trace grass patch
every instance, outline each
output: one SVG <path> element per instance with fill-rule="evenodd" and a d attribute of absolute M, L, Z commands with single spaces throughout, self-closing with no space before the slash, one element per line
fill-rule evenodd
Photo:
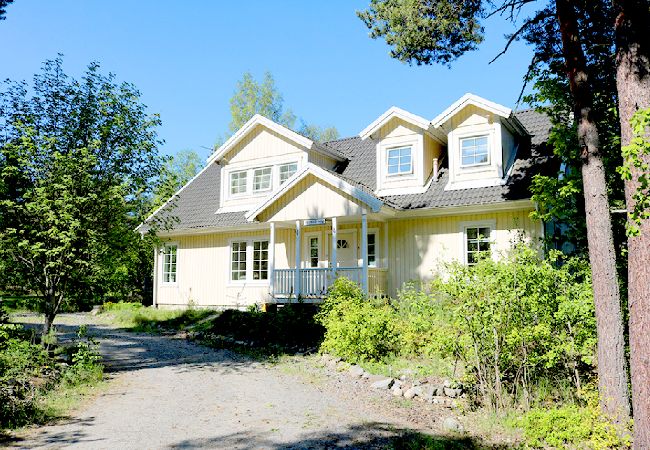
<path fill-rule="evenodd" d="M 394 355 L 390 355 L 379 361 L 363 361 L 358 364 L 370 373 L 392 377 L 397 377 L 402 374 L 407 375 L 411 378 L 423 378 L 427 377 L 446 378 L 453 378 L 454 366 L 450 360 L 435 356 L 425 358 L 421 357 Z"/>

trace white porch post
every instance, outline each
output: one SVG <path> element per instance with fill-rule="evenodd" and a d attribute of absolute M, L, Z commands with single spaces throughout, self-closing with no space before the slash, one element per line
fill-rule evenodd
<path fill-rule="evenodd" d="M 159 260 L 160 254 L 158 246 L 154 246 L 153 254 L 154 258 L 153 271 L 153 277 L 152 281 L 153 285 L 152 298 L 152 304 L 154 308 L 157 308 L 157 299 L 159 279 L 158 272 L 159 274 Z"/>
<path fill-rule="evenodd" d="M 332 232 L 331 247 L 332 245 L 331 252 L 331 259 L 330 266 L 333 270 L 332 271 L 333 276 L 336 270 L 337 264 L 337 218 L 332 216 Z"/>
<path fill-rule="evenodd" d="M 274 297 L 274 280 L 275 258 L 275 223 L 271 221 L 270 226 L 269 252 L 268 256 L 269 260 L 268 262 L 269 280 L 269 289 L 271 297 Z"/>
<path fill-rule="evenodd" d="M 362 288 L 364 293 L 368 294 L 368 245 L 367 238 L 368 234 L 367 223 L 367 214 L 364 212 L 362 215 L 362 247 L 361 251 L 362 255 Z"/>
<path fill-rule="evenodd" d="M 297 299 L 300 296 L 301 292 L 300 267 L 301 265 L 301 225 L 300 220 L 296 220 L 296 226 L 295 249 L 295 270 L 294 289 L 294 293 Z"/>

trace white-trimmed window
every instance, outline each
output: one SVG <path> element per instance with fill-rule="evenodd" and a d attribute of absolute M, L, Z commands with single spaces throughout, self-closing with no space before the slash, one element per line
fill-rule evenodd
<path fill-rule="evenodd" d="M 239 195 L 247 193 L 247 179 L 248 171 L 242 171 L 230 172 L 230 191 L 231 195 Z"/>
<path fill-rule="evenodd" d="M 491 239 L 490 241 L 491 229 L 489 226 L 469 226 L 465 228 L 465 260 L 468 265 L 474 265 L 482 258 L 489 257 L 490 255 Z"/>
<path fill-rule="evenodd" d="M 258 168 L 254 170 L 253 179 L 253 192 L 258 193 L 256 192 L 266 191 L 271 189 L 272 171 L 272 167 L 265 167 L 263 168 Z"/>
<path fill-rule="evenodd" d="M 242 281 L 246 280 L 247 270 L 247 241 L 242 241 L 240 242 L 232 242 L 231 247 L 231 281 Z"/>
<path fill-rule="evenodd" d="M 309 237 L 309 267 L 315 268 L 319 266 L 319 254 L 320 248 L 319 243 L 319 239 L 317 236 Z"/>
<path fill-rule="evenodd" d="M 368 267 L 377 267 L 377 237 L 376 233 L 368 233 L 367 238 L 367 247 Z"/>
<path fill-rule="evenodd" d="M 253 280 L 268 280 L 268 273 L 269 253 L 268 248 L 269 244 L 269 240 L 261 240 L 259 241 L 253 241 Z"/>
<path fill-rule="evenodd" d="M 230 249 L 231 254 L 230 263 L 230 280 L 237 283 L 246 282 L 262 282 L 269 279 L 269 243 L 268 239 L 258 239 L 256 240 L 236 240 L 231 242 Z"/>
<path fill-rule="evenodd" d="M 296 173 L 298 167 L 297 163 L 291 163 L 287 164 L 284 164 L 279 166 L 280 185 L 281 185 L 285 182 L 292 176 Z"/>
<path fill-rule="evenodd" d="M 177 254 L 178 246 L 175 244 L 166 244 L 163 249 L 162 262 L 162 279 L 163 283 L 176 283 L 177 279 Z"/>
<path fill-rule="evenodd" d="M 489 156 L 488 135 L 478 136 L 465 138 L 461 138 L 460 142 L 461 152 L 461 166 L 470 166 L 488 164 L 489 162 Z"/>
<path fill-rule="evenodd" d="M 387 173 L 389 176 L 394 175 L 410 174 L 413 172 L 412 155 L 412 148 L 408 145 L 407 147 L 403 147 L 388 149 L 387 154 Z"/>

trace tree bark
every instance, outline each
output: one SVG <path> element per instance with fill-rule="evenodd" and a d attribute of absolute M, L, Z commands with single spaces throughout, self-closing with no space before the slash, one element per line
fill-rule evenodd
<path fill-rule="evenodd" d="M 631 379 L 634 417 L 634 449 L 650 449 L 650 219 L 642 220 L 639 236 L 628 237 L 628 289 Z M 617 84 L 622 146 L 629 145 L 633 137 L 630 120 L 637 110 L 650 108 L 650 6 L 648 1 L 636 0 L 619 0 L 614 3 L 619 10 L 615 25 L 617 52 Z M 638 168 L 632 167 L 632 179 L 625 182 L 626 205 L 628 212 L 633 212 L 635 205 L 634 195 L 639 187 L 638 179 L 641 174 Z M 640 156 L 645 163 L 650 163 L 650 154 Z"/>
<path fill-rule="evenodd" d="M 557 13 L 561 34 L 567 73 L 574 102 L 574 111 L 578 129 L 578 136 L 581 152 L 587 234 L 597 326 L 597 345 L 599 392 L 603 411 L 618 423 L 626 422 L 630 414 L 625 351 L 624 330 L 616 265 L 616 257 L 604 166 L 600 152 L 598 128 L 592 116 L 593 92 L 589 83 L 586 60 L 580 41 L 577 12 L 569 0 L 556 0 Z"/>

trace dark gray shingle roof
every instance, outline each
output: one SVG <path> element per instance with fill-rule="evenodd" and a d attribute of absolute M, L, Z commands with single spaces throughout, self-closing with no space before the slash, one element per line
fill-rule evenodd
<path fill-rule="evenodd" d="M 513 166 L 512 174 L 506 185 L 489 187 L 444 191 L 448 178 L 448 171 L 444 166 L 441 170 L 438 180 L 433 180 L 425 193 L 380 197 L 385 204 L 394 208 L 403 209 L 431 208 L 488 204 L 512 200 L 530 198 L 529 187 L 533 173 L 552 171 L 553 165 L 545 144 L 550 126 L 550 122 L 547 116 L 530 109 L 514 113 L 531 135 L 530 142 L 522 145 Z M 173 199 L 155 215 L 155 220 L 171 224 L 175 230 L 234 226 L 246 224 L 245 212 L 231 212 L 215 214 L 219 207 L 221 166 L 217 163 L 213 163 L 205 169 Z M 343 155 L 348 161 L 339 164 L 332 172 L 344 180 L 372 194 L 376 188 L 376 142 L 371 139 L 363 140 L 357 136 L 328 142 L 323 145 L 330 151 Z"/>

